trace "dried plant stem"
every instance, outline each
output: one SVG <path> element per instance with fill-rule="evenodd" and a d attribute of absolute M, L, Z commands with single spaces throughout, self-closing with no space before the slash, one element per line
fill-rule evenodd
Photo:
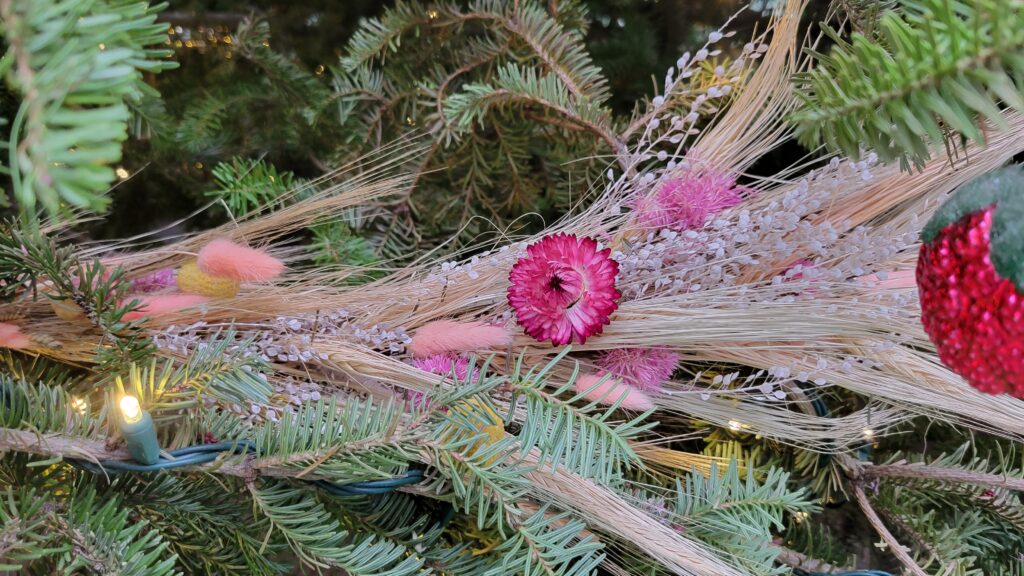
<path fill-rule="evenodd" d="M 908 572 L 917 576 L 928 576 L 914 560 L 888 529 L 872 506 L 860 483 L 853 483 L 852 491 L 856 500 L 869 522 L 889 548 L 895 557 L 904 565 Z"/>
<path fill-rule="evenodd" d="M 859 476 L 866 479 L 883 477 L 920 479 L 954 483 L 965 483 L 990 487 L 1024 491 L 1024 478 L 1020 478 L 1003 475 L 988 474 L 955 468 L 938 467 L 915 463 L 904 463 L 900 464 L 870 465 L 861 465 Z"/>

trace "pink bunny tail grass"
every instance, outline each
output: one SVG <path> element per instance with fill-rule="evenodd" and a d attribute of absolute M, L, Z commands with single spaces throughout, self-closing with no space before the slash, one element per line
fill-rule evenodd
<path fill-rule="evenodd" d="M 213 240 L 198 252 L 198 266 L 203 272 L 212 276 L 228 278 L 240 281 L 264 281 L 272 279 L 280 275 L 285 270 L 285 266 L 281 261 L 262 250 L 236 244 L 227 240 Z"/>
<path fill-rule="evenodd" d="M 21 331 L 20 327 L 16 325 L 7 323 L 0 323 L 0 348 L 21 349 L 31 346 L 31 340 L 25 335 Z"/>
<path fill-rule="evenodd" d="M 641 412 L 646 411 L 654 407 L 654 402 L 646 393 L 615 378 L 609 378 L 598 386 L 598 382 L 605 376 L 594 374 L 580 374 L 574 385 L 577 392 L 583 394 L 586 399 L 608 405 L 613 405 L 621 399 L 620 408 Z"/>
<path fill-rule="evenodd" d="M 424 325 L 417 330 L 408 349 L 415 358 L 423 358 L 434 355 L 482 350 L 492 350 L 510 345 L 512 341 L 512 334 L 504 327 L 485 324 L 477 321 L 467 322 L 459 322 L 447 320 L 438 320 Z"/>
<path fill-rule="evenodd" d="M 139 298 L 140 302 L 139 308 L 124 315 L 125 320 L 136 320 L 146 317 L 155 317 L 172 313 L 188 308 L 199 306 L 209 301 L 209 297 L 187 294 L 170 294 L 162 295 L 143 296 Z"/>

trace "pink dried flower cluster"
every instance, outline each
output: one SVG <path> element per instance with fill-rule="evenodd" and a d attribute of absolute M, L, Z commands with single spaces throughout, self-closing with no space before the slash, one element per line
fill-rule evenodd
<path fill-rule="evenodd" d="M 455 377 L 460 380 L 464 380 L 469 375 L 469 362 L 467 358 L 454 356 L 447 354 L 438 354 L 423 358 L 418 358 L 413 360 L 413 364 L 421 370 L 443 376 L 449 376 L 454 372 Z M 473 374 L 474 381 L 479 373 L 479 369 L 474 369 Z"/>
<path fill-rule="evenodd" d="M 598 366 L 627 383 L 643 391 L 659 391 L 663 383 L 670 379 L 679 361 L 679 355 L 670 349 L 664 348 L 622 348 L 604 351 L 597 359 Z"/>
<path fill-rule="evenodd" d="M 170 288 L 176 286 L 176 270 L 172 267 L 166 267 L 139 278 L 133 280 L 131 284 L 132 291 L 137 292 L 154 292 Z"/>
<path fill-rule="evenodd" d="M 679 231 L 702 228 L 710 216 L 741 203 L 745 195 L 751 193 L 750 189 L 736 185 L 734 177 L 711 170 L 705 170 L 698 174 L 690 173 L 680 177 L 670 178 L 661 183 L 653 193 L 638 197 L 633 204 L 638 223 L 645 227 L 674 229 Z"/>
<path fill-rule="evenodd" d="M 527 247 L 527 255 L 516 262 L 509 275 L 508 302 L 515 312 L 517 320 L 526 333 L 540 341 L 550 340 L 553 345 L 563 345 L 577 340 L 582 343 L 590 336 L 601 333 L 611 314 L 617 309 L 620 292 L 614 287 L 619 265 L 611 259 L 609 249 L 599 249 L 596 240 L 559 232 L 546 237 Z"/>

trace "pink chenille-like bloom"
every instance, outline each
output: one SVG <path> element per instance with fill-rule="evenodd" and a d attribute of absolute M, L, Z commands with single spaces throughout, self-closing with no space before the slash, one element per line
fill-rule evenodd
<path fill-rule="evenodd" d="M 749 194 L 751 190 L 741 186 L 736 186 L 735 177 L 709 170 L 698 173 L 689 173 L 683 176 L 670 178 L 662 182 L 652 194 L 640 196 L 635 200 L 632 208 L 637 215 L 637 221 L 644 226 L 654 228 L 669 228 L 681 231 L 703 227 L 710 216 L 741 203 L 745 194 Z"/>
<path fill-rule="evenodd" d="M 413 359 L 413 363 L 418 369 L 442 376 L 447 376 L 451 375 L 454 367 L 455 377 L 460 380 L 464 380 L 468 375 L 469 363 L 468 359 L 463 357 L 457 357 L 446 354 L 438 354 L 423 358 Z M 474 381 L 479 373 L 479 369 L 474 369 L 473 377 Z"/>
<path fill-rule="evenodd" d="M 526 256 L 517 261 L 509 274 L 508 302 L 515 312 L 517 320 L 526 333 L 540 341 L 550 340 L 553 345 L 564 345 L 576 340 L 582 343 L 589 337 L 600 333 L 618 306 L 616 301 L 620 294 L 614 285 L 619 264 L 611 259 L 609 249 L 599 250 L 596 240 L 559 232 L 546 237 L 528 247 Z"/>
<path fill-rule="evenodd" d="M 641 390 L 649 392 L 660 391 L 662 383 L 670 379 L 679 361 L 679 355 L 670 349 L 664 348 L 619 348 L 603 352 L 597 359 L 597 365 L 627 383 Z"/>

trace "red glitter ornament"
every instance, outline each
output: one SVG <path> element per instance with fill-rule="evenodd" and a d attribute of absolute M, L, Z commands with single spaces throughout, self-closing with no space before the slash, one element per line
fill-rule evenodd
<path fill-rule="evenodd" d="M 1024 257 L 1020 245 L 1024 237 L 1024 221 L 1020 217 L 1024 207 L 1024 177 L 1019 169 L 1007 169 L 979 179 L 963 187 L 936 215 L 924 230 L 916 273 L 925 330 L 936 346 L 941 360 L 976 389 L 991 394 L 1007 393 L 1024 399 L 1024 291 L 1020 289 Z"/>

